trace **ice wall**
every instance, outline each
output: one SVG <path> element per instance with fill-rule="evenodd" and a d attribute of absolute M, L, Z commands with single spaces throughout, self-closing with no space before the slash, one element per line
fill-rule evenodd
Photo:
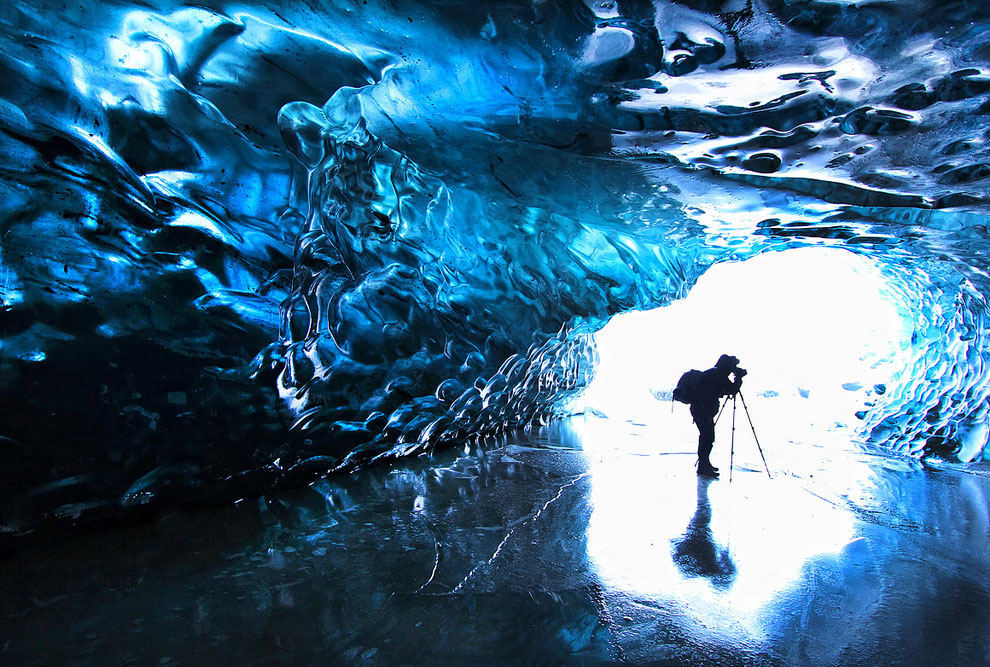
<path fill-rule="evenodd" d="M 983 457 L 987 442 L 986 277 L 990 23 L 983 2 L 738 2 L 370 2 L 366 3 L 104 3 L 80 8 L 53 2 L 8 2 L 0 11 L 0 170 L 0 395 L 5 524 L 16 530 L 46 516 L 78 523 L 130 515 L 163 501 L 222 502 L 277 485 L 548 418 L 594 371 L 595 354 L 587 336 L 616 312 L 657 306 L 683 296 L 711 264 L 806 245 L 839 245 L 874 259 L 890 279 L 890 293 L 915 326 L 911 368 L 860 414 L 865 440 L 916 455 L 935 452 L 964 460 Z"/>

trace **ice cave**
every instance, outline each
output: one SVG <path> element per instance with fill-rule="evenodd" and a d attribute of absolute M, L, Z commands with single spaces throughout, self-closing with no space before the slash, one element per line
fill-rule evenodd
<path fill-rule="evenodd" d="M 0 663 L 7 665 L 651 664 L 656 665 L 990 665 L 990 4 L 982 0 L 152 0 L 6 0 L 0 10 Z M 702 425 L 674 395 L 682 372 L 712 367 L 726 353 L 749 371 L 737 396 L 722 398 L 712 455 L 719 477 L 695 468 Z"/>

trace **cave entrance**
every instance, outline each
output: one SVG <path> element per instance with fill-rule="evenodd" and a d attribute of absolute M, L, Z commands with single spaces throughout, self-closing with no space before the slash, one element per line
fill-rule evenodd
<path fill-rule="evenodd" d="M 757 427 L 768 436 L 792 442 L 844 430 L 846 439 L 857 422 L 856 412 L 865 409 L 905 365 L 913 328 L 906 306 L 891 289 L 878 263 L 868 256 L 838 248 L 808 247 L 761 254 L 745 261 L 717 264 L 702 276 L 686 298 L 658 309 L 617 315 L 595 335 L 600 360 L 596 375 L 582 398 L 586 413 L 647 425 L 664 425 L 673 437 L 695 437 L 686 405 L 671 402 L 670 395 L 681 373 L 690 368 L 707 369 L 724 353 L 735 355 L 749 372 L 743 390 Z"/>
<path fill-rule="evenodd" d="M 765 631 L 760 611 L 767 601 L 796 585 L 810 559 L 843 553 L 843 563 L 866 557 L 863 542 L 855 539 L 855 517 L 839 499 L 874 494 L 869 458 L 856 444 L 857 411 L 863 410 L 906 366 L 913 329 L 909 306 L 874 258 L 842 249 L 810 247 L 762 254 L 746 261 L 718 264 L 703 275 L 686 298 L 663 308 L 616 316 L 595 335 L 601 364 L 583 397 L 586 418 L 580 422 L 581 442 L 592 476 L 588 553 L 607 589 L 646 598 L 673 599 L 703 628 L 712 618 L 732 618 L 739 636 L 719 636 L 711 641 L 743 643 Z M 693 474 L 697 436 L 687 406 L 671 402 L 671 392 L 683 370 L 711 368 L 721 353 L 735 354 L 749 371 L 743 391 L 774 479 L 767 478 L 741 406 L 737 415 L 733 482 L 729 484 L 730 417 L 719 422 L 713 462 L 722 468 L 722 479 L 714 483 Z"/>

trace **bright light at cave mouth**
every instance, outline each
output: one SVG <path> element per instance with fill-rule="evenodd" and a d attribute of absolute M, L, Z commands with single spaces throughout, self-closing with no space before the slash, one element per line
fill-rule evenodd
<path fill-rule="evenodd" d="M 670 393 L 684 370 L 710 368 L 722 353 L 734 354 L 749 372 L 742 391 L 750 404 L 761 403 L 760 413 L 774 415 L 774 425 L 786 429 L 792 441 L 805 429 L 830 430 L 854 425 L 856 413 L 875 397 L 877 385 L 886 385 L 903 366 L 911 337 L 910 318 L 889 294 L 884 277 L 874 261 L 844 249 L 805 248 L 763 254 L 747 261 L 716 265 L 701 277 L 687 298 L 662 308 L 616 316 L 595 335 L 600 359 L 595 378 L 582 397 L 586 412 L 652 426 L 671 414 Z"/>
<path fill-rule="evenodd" d="M 592 514 L 588 531 L 588 550 L 598 572 L 610 588 L 643 596 L 678 599 L 686 613 L 702 622 L 715 618 L 732 618 L 740 641 L 762 632 L 761 607 L 775 595 L 787 590 L 810 558 L 858 548 L 853 517 L 842 505 L 823 500 L 870 486 L 869 465 L 849 445 L 856 415 L 904 366 L 912 331 L 909 317 L 889 291 L 881 271 L 872 260 L 844 250 L 808 248 L 761 255 L 748 261 L 716 266 L 704 275 L 686 299 L 664 308 L 617 316 L 596 335 L 601 365 L 584 398 L 588 416 L 583 428 L 582 441 L 592 474 Z M 693 474 L 697 434 L 685 405 L 671 404 L 669 394 L 683 370 L 710 368 L 722 353 L 735 354 L 750 372 L 742 388 L 775 478 L 766 477 L 744 415 L 738 414 L 735 441 L 735 480 L 729 485 L 729 418 L 719 423 L 713 462 L 722 468 L 722 479 L 711 484 Z M 646 515 L 629 508 L 646 508 Z"/>

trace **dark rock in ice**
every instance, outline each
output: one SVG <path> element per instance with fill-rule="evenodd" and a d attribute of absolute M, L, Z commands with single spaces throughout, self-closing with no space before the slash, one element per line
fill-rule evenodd
<path fill-rule="evenodd" d="M 765 152 L 752 154 L 742 161 L 742 166 L 751 171 L 762 173 L 773 173 L 780 169 L 782 162 L 780 156 L 775 153 Z"/>
<path fill-rule="evenodd" d="M 846 115 L 840 122 L 840 129 L 847 134 L 863 134 L 875 136 L 880 136 L 900 133 L 909 130 L 915 123 L 914 118 L 909 114 L 889 109 L 877 109 L 870 107 L 862 107 Z"/>

